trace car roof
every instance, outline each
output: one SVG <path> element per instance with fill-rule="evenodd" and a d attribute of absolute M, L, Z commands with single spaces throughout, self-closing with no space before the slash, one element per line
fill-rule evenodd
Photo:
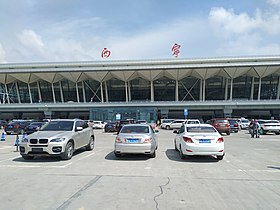
<path fill-rule="evenodd" d="M 147 124 L 126 124 L 122 126 L 124 127 L 131 126 L 135 127 L 133 126 L 137 127 L 142 126 L 147 126 L 145 127 L 149 126 L 147 127 L 151 126 Z"/>
<path fill-rule="evenodd" d="M 199 127 L 197 126 L 206 127 L 214 127 L 212 125 L 203 123 L 199 123 L 201 124 L 185 124 L 186 127 Z"/>

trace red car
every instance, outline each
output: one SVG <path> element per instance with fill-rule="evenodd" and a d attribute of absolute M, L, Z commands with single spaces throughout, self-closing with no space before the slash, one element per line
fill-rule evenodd
<path fill-rule="evenodd" d="M 225 134 L 230 135 L 231 130 L 230 128 L 230 124 L 228 120 L 224 118 L 215 118 L 210 120 L 210 124 L 217 129 L 219 133 L 227 133 Z"/>

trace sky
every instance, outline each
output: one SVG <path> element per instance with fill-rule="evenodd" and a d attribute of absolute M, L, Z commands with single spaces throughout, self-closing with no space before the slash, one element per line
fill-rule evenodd
<path fill-rule="evenodd" d="M 186 59 L 199 58 L 280 55 L 280 0 L 143 0 L 139 1 L 133 0 L 20 0 L 0 0 L 0 63 L 52 62 L 79 61 L 122 60 L 165 59 L 175 59 L 179 58 Z M 175 43 L 180 45 L 178 57 L 173 56 L 172 48 Z M 102 52 L 105 47 L 111 52 L 110 57 L 102 57 Z"/>

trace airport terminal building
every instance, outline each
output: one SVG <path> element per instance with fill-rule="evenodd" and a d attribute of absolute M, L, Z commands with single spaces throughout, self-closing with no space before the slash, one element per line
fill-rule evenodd
<path fill-rule="evenodd" d="M 152 121 L 162 118 L 201 118 L 205 120 L 214 117 L 242 116 L 250 118 L 271 118 L 280 119 L 280 56 L 259 56 L 257 57 L 237 57 L 194 59 L 135 60 L 128 60 L 116 61 L 108 60 L 84 62 L 59 62 L 37 63 L 18 63 L 0 64 L 0 119 L 7 119 L 20 118 L 24 119 L 37 118 L 71 118 L 78 117 L 83 119 L 106 120 L 116 120 L 119 116 L 123 119 L 130 118 Z"/>

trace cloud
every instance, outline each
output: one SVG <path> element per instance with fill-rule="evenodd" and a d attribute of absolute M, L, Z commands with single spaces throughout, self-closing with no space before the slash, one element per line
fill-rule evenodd
<path fill-rule="evenodd" d="M 231 33 L 235 33 L 240 34 L 249 32 L 257 28 L 262 24 L 262 20 L 260 11 L 257 11 L 256 16 L 254 17 L 250 17 L 247 13 L 235 14 L 233 9 L 226 10 L 225 8 L 219 7 L 214 7 L 216 8 L 212 8 L 210 12 L 208 17 L 210 25 L 212 25 L 219 32 Z"/>
<path fill-rule="evenodd" d="M 41 53 L 43 53 L 44 49 L 44 44 L 40 36 L 32 30 L 26 29 L 24 29 L 21 33 L 17 35 L 17 37 L 20 42 L 25 48 Z"/>
<path fill-rule="evenodd" d="M 5 59 L 6 53 L 1 43 L 0 44 L 0 63 L 6 63 L 6 57 Z"/>
<path fill-rule="evenodd" d="M 280 6 L 280 0 L 267 0 L 268 4 L 270 4 L 276 6 Z"/>

